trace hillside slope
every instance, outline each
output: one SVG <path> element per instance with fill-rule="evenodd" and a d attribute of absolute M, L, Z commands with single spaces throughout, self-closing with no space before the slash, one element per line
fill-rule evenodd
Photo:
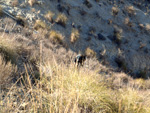
<path fill-rule="evenodd" d="M 140 77 L 144 75 L 139 74 L 146 72 L 146 76 L 143 78 L 147 78 L 149 74 L 149 69 L 150 63 L 149 52 L 150 48 L 149 44 L 150 40 L 149 41 L 150 19 L 148 9 L 148 1 L 143 2 L 137 1 L 131 1 L 125 0 L 119 1 L 99 0 L 101 1 L 79 0 L 74 1 L 66 0 L 61 1 L 49 0 L 39 0 L 35 1 L 33 0 L 25 1 L 17 0 L 11 1 L 7 0 L 6 2 L 1 2 L 3 9 L 9 12 L 14 15 L 18 16 L 25 19 L 28 25 L 28 27 L 33 28 L 37 20 L 42 20 L 42 22 L 45 22 L 49 30 L 55 30 L 59 32 L 64 36 L 64 40 L 68 48 L 69 48 L 73 51 L 78 53 L 79 51 L 84 53 L 88 47 L 96 52 L 97 59 L 105 64 L 114 68 L 118 67 L 122 69 L 122 70 L 131 74 L 135 77 L 137 76 Z M 79 33 L 79 39 L 72 43 L 70 41 L 71 34 L 73 31 L 73 29 L 77 29 Z M 57 22 L 59 17 L 61 13 L 65 15 L 67 19 L 65 23 L 65 27 L 62 23 Z"/>

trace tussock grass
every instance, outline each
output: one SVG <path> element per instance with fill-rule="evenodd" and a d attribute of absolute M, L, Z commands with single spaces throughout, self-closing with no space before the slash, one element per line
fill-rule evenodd
<path fill-rule="evenodd" d="M 52 30 L 51 32 L 50 30 L 50 35 L 49 36 L 50 40 L 54 43 L 57 43 L 62 44 L 63 42 L 64 36 L 60 33 L 56 31 Z"/>
<path fill-rule="evenodd" d="M 51 22 L 52 24 L 53 20 L 54 13 L 50 11 L 49 10 L 47 14 L 45 14 L 45 18 Z"/>
<path fill-rule="evenodd" d="M 79 37 L 80 35 L 78 29 L 73 29 L 71 34 L 71 38 L 70 36 L 71 39 L 70 39 L 71 43 L 75 43 Z"/>
<path fill-rule="evenodd" d="M 62 25 L 64 28 L 66 26 L 67 18 L 67 16 L 65 14 L 62 13 L 58 14 L 58 15 L 56 19 L 56 23 Z"/>
<path fill-rule="evenodd" d="M 40 79 L 33 85 L 27 70 L 26 72 L 26 76 L 21 78 L 25 85 L 21 85 L 20 87 L 14 85 L 8 92 L 4 98 L 1 102 L 1 106 L 0 110 L 3 112 L 41 112 L 45 113 L 48 112 L 56 112 L 65 113 L 72 112 L 70 113 L 84 112 L 88 112 L 93 113 L 91 112 L 117 113 L 129 112 L 134 113 L 149 113 L 150 109 L 150 92 L 145 92 L 141 93 L 137 88 L 136 90 L 132 87 L 112 89 L 106 83 L 112 81 L 106 81 L 103 76 L 96 73 L 96 69 L 94 72 L 89 70 L 83 69 L 81 68 L 80 70 L 76 68 L 72 64 L 68 67 L 63 64 L 59 64 L 54 60 L 50 61 L 40 66 Z"/>
<path fill-rule="evenodd" d="M 4 56 L 4 59 L 7 61 L 5 62 L 10 61 L 13 63 L 16 63 L 17 57 L 17 53 L 18 53 L 20 49 L 20 45 L 14 40 L 9 38 L 9 36 L 5 35 L 3 36 L 5 37 L 0 37 L 0 41 L 1 39 L 0 44 L 0 54 Z"/>
<path fill-rule="evenodd" d="M 85 51 L 86 56 L 91 57 L 96 57 L 96 52 L 95 52 L 90 48 L 88 47 Z"/>
<path fill-rule="evenodd" d="M 125 10 L 129 13 L 127 14 L 134 15 L 136 14 L 135 9 L 134 7 L 130 5 L 131 6 L 127 6 L 126 5 Z"/>
<path fill-rule="evenodd" d="M 118 7 L 112 7 L 112 14 L 113 16 L 117 16 L 119 11 Z"/>
<path fill-rule="evenodd" d="M 28 0 L 29 5 L 32 6 L 35 4 L 36 4 L 36 0 Z"/>
<path fill-rule="evenodd" d="M 34 27 L 34 29 L 38 30 L 38 29 L 42 28 L 43 29 L 47 28 L 46 23 L 41 20 L 36 20 Z"/>

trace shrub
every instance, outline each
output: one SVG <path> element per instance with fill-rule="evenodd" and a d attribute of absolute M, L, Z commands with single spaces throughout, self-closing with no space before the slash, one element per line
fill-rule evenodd
<path fill-rule="evenodd" d="M 89 57 L 96 57 L 96 52 L 95 52 L 91 49 L 88 47 L 85 52 L 86 56 Z"/>
<path fill-rule="evenodd" d="M 54 13 L 50 11 L 48 11 L 48 12 L 45 16 L 45 18 L 51 22 L 52 23 L 53 23 L 53 19 Z"/>
<path fill-rule="evenodd" d="M 38 30 L 38 29 L 42 28 L 43 29 L 47 28 L 46 23 L 40 20 L 36 20 L 34 27 L 34 29 Z"/>
<path fill-rule="evenodd" d="M 56 31 L 52 30 L 51 32 L 50 30 L 50 36 L 49 37 L 52 41 L 53 43 L 57 43 L 62 44 L 63 42 L 64 36 L 60 33 Z"/>
<path fill-rule="evenodd" d="M 73 29 L 71 35 L 71 40 L 70 38 L 71 43 L 75 43 L 77 39 L 78 39 L 80 34 L 79 35 L 79 31 L 77 29 Z"/>
<path fill-rule="evenodd" d="M 65 15 L 62 13 L 61 13 L 57 16 L 56 21 L 56 23 L 62 25 L 64 28 L 66 25 L 67 19 L 66 15 Z"/>

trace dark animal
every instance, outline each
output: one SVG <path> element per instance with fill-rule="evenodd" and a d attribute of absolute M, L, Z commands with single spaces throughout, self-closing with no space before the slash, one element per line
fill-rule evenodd
<path fill-rule="evenodd" d="M 83 66 L 86 59 L 86 56 L 84 55 L 79 54 L 75 57 L 74 61 L 77 67 L 79 66 Z"/>

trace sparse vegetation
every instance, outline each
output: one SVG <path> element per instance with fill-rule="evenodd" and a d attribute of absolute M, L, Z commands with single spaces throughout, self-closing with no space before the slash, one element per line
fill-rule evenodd
<path fill-rule="evenodd" d="M 70 38 L 71 43 L 75 43 L 77 39 L 78 39 L 80 34 L 79 35 L 79 31 L 77 29 L 73 29 L 71 35 L 71 40 Z"/>
<path fill-rule="evenodd" d="M 63 42 L 64 36 L 60 33 L 56 31 L 52 30 L 51 32 L 50 30 L 50 34 L 49 38 L 50 38 L 52 42 L 62 44 Z"/>
<path fill-rule="evenodd" d="M 96 52 L 95 52 L 90 48 L 88 47 L 85 51 L 86 56 L 91 57 L 96 57 Z"/>
<path fill-rule="evenodd" d="M 39 30 L 37 29 L 43 28 L 41 29 L 46 29 L 47 28 L 46 23 L 41 20 L 36 20 L 34 27 L 34 29 Z"/>
<path fill-rule="evenodd" d="M 58 15 L 56 19 L 56 23 L 62 25 L 64 28 L 66 26 L 67 18 L 67 16 L 65 14 L 62 13 L 58 14 Z"/>
<path fill-rule="evenodd" d="M 27 1 L 32 6 L 37 3 L 34 8 L 30 7 L 20 7 L 14 8 L 12 11 L 17 19 L 10 19 L 8 15 L 3 16 L 0 20 L 0 113 L 150 113 L 150 79 L 148 79 L 149 73 L 149 63 L 150 44 L 149 35 L 150 27 L 148 19 L 144 18 L 145 14 L 141 11 L 134 9 L 135 6 L 125 10 L 124 8 L 128 2 L 131 6 L 133 1 L 95 0 L 83 0 L 82 3 L 78 1 L 48 0 L 46 1 L 42 0 L 28 0 L 24 1 L 18 0 L 23 6 L 25 6 Z M 84 60 L 83 56 L 87 56 L 84 66 L 77 66 L 73 60 L 76 55 L 76 62 Z M 29 27 L 22 27 L 27 24 L 24 21 L 24 17 L 16 17 L 20 13 L 25 15 L 27 19 L 26 22 L 29 22 Z M 56 13 L 61 12 L 55 20 L 53 20 L 54 13 L 48 10 L 56 11 Z M 13 8 L 12 6 L 8 6 L 2 2 L 4 9 Z M 132 9 L 136 10 L 137 15 L 134 17 L 128 17 L 135 13 Z M 42 18 L 36 21 L 34 26 L 32 22 L 37 18 Z M 47 30 L 49 21 L 52 27 Z M 83 54 L 80 58 L 77 52 Z M 132 27 L 133 25 L 135 26 L 128 31 L 128 27 Z M 112 15 L 110 15 L 112 5 Z M 144 14 L 139 19 L 140 14 Z M 40 14 L 46 12 L 46 15 Z M 145 29 L 143 33 L 141 29 Z M 117 18 L 112 17 L 117 15 Z M 0 15 L 2 10 L 0 8 Z"/>

